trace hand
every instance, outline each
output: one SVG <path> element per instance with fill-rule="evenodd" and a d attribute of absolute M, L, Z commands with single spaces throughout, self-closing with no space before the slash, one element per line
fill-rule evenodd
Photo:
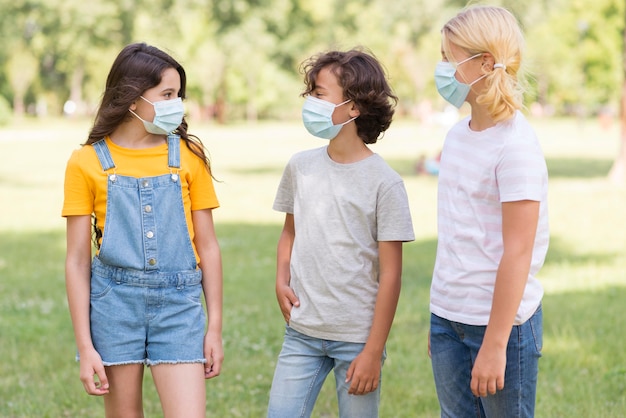
<path fill-rule="evenodd" d="M 210 333 L 206 333 L 204 341 L 204 353 L 206 361 L 205 366 L 205 379 L 210 379 L 219 376 L 224 357 L 221 335 L 217 335 Z"/>
<path fill-rule="evenodd" d="M 109 385 L 104 366 L 100 356 L 94 348 L 80 354 L 80 378 L 87 393 L 91 395 L 101 396 L 109 393 Z"/>
<path fill-rule="evenodd" d="M 483 345 L 479 351 L 471 373 L 472 377 L 470 385 L 472 393 L 476 396 L 484 397 L 489 394 L 491 395 L 495 394 L 497 390 L 502 390 L 504 387 L 504 382 L 506 363 L 506 347 L 502 348 L 487 347 Z"/>
<path fill-rule="evenodd" d="M 295 294 L 292 288 L 287 285 L 277 285 L 276 290 L 277 298 L 281 311 L 286 322 L 289 323 L 291 311 L 294 306 L 299 308 L 300 304 L 298 297 Z"/>
<path fill-rule="evenodd" d="M 363 395 L 375 391 L 378 387 L 380 379 L 381 367 L 381 356 L 374 355 L 363 350 L 352 362 L 346 374 L 346 383 L 351 382 L 348 393 L 354 395 Z"/>

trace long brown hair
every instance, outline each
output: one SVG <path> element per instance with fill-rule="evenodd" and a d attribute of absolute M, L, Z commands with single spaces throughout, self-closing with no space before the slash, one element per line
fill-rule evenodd
<path fill-rule="evenodd" d="M 112 66 L 108 75 L 104 92 L 95 119 L 94 124 L 84 145 L 89 145 L 111 134 L 127 118 L 132 117 L 128 111 L 132 103 L 136 100 L 147 90 L 160 84 L 163 72 L 170 67 L 174 69 L 180 74 L 181 87 L 178 96 L 185 100 L 186 86 L 186 76 L 184 68 L 172 57 L 158 48 L 142 43 L 135 43 L 127 46 L 119 53 Z M 210 170 L 210 161 L 201 140 L 197 136 L 186 133 L 188 125 L 184 117 L 182 123 L 174 132 L 182 138 L 189 149 L 203 161 L 208 170 Z"/>
<path fill-rule="evenodd" d="M 180 76 L 181 86 L 179 93 L 180 98 L 185 100 L 186 86 L 186 75 L 183 67 L 171 56 L 157 48 L 143 43 L 135 43 L 127 46 L 120 52 L 113 63 L 107 78 L 105 90 L 92 127 L 87 140 L 83 145 L 89 145 L 111 134 L 127 118 L 132 117 L 129 111 L 131 104 L 135 101 L 147 90 L 160 84 L 163 72 L 167 69 L 172 68 L 176 70 Z M 210 173 L 210 162 L 204 146 L 198 137 L 187 133 L 188 125 L 184 117 L 181 123 L 174 133 L 180 136 L 191 151 L 202 160 L 206 168 Z M 93 214 L 94 243 L 99 249 L 99 242 L 102 236 L 102 232 L 97 226 L 97 219 Z"/>

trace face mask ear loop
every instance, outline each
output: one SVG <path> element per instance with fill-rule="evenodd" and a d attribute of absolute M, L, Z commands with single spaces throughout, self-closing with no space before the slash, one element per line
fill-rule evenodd
<path fill-rule="evenodd" d="M 469 61 L 481 55 L 482 55 L 482 53 L 478 53 L 465 59 L 460 62 L 456 63 L 455 67 L 457 67 L 463 64 L 464 63 Z"/>
<path fill-rule="evenodd" d="M 136 118 L 143 122 L 145 122 L 145 120 L 140 117 L 140 116 L 130 109 L 129 108 L 129 112 L 133 114 Z"/>
<path fill-rule="evenodd" d="M 357 116 L 354 117 L 345 122 L 340 124 L 342 126 L 343 126 L 351 122 L 357 118 L 359 117 Z M 353 100 L 351 99 L 349 99 L 345 101 L 334 106 L 337 107 L 341 106 L 351 101 Z"/>
<path fill-rule="evenodd" d="M 469 86 L 472 86 L 473 85 L 484 78 L 489 74 L 487 73 L 488 74 L 483 74 L 482 76 L 470 83 L 469 82 Z"/>
<path fill-rule="evenodd" d="M 359 117 L 357 116 L 354 117 L 345 122 L 341 124 L 343 126 L 353 121 Z"/>

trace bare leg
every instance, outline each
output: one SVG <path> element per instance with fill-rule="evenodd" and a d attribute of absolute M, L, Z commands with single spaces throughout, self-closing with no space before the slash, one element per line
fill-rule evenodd
<path fill-rule="evenodd" d="M 142 388 L 144 364 L 130 364 L 126 365 L 106 366 L 106 373 L 109 381 L 110 389 L 109 394 L 104 396 L 105 414 L 106 418 L 143 418 L 142 393 Z"/>
<path fill-rule="evenodd" d="M 179 417 L 192 418 L 204 418 L 206 409 L 206 391 L 204 373 L 204 365 L 201 363 L 179 363 L 175 364 L 161 364 L 150 367 L 161 403 L 164 415 L 164 418 L 175 418 Z"/>

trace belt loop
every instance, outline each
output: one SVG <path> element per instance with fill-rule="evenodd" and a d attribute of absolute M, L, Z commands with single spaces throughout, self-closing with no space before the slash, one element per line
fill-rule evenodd
<path fill-rule="evenodd" d="M 181 273 L 177 273 L 176 275 L 177 281 L 177 290 L 181 290 L 184 289 L 184 280 Z"/>

